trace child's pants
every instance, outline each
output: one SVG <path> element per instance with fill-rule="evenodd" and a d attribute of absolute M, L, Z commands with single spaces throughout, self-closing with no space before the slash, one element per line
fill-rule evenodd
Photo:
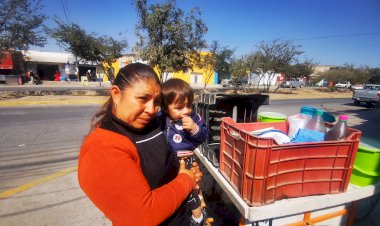
<path fill-rule="evenodd" d="M 196 209 L 201 206 L 201 202 L 199 197 L 198 192 L 197 190 L 193 190 L 188 197 L 187 203 L 190 209 L 192 210 Z M 195 162 L 195 158 L 194 155 L 192 155 L 184 160 L 186 165 L 186 169 L 188 169 L 190 170 L 192 166 L 192 163 Z"/>

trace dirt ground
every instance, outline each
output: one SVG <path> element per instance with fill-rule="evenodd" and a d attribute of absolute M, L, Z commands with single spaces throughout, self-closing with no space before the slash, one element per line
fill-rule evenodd
<path fill-rule="evenodd" d="M 19 94 L 4 92 L 0 94 L 0 105 L 15 105 L 19 104 L 22 105 L 45 104 L 75 104 L 98 103 L 103 103 L 107 100 L 107 96 L 92 95 L 33 95 Z M 275 93 L 269 93 L 271 100 L 284 99 L 302 99 L 325 98 L 351 98 L 353 92 L 349 91 L 338 91 L 330 92 L 327 90 L 320 90 L 307 88 L 299 89 L 295 89 L 281 88 Z M 225 92 L 228 93 L 233 93 L 232 89 Z M 244 93 L 244 91 L 238 91 L 238 93 Z"/>
<path fill-rule="evenodd" d="M 334 91 L 330 91 L 327 89 L 318 89 L 310 88 L 294 89 L 290 90 L 289 88 L 281 88 L 276 92 L 271 92 L 269 93 L 270 97 L 270 99 L 274 100 L 279 99 L 306 99 L 327 98 L 351 98 L 352 96 L 352 91 L 348 90 Z M 234 91 L 228 91 L 227 92 L 231 93 Z"/>

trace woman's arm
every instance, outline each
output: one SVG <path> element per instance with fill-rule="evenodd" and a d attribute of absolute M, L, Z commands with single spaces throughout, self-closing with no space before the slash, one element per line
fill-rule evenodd
<path fill-rule="evenodd" d="M 194 185 L 194 181 L 190 176 L 183 174 L 179 174 L 174 180 L 163 186 L 153 190 L 151 190 L 140 168 L 138 156 L 134 146 L 121 148 L 121 145 L 109 145 L 95 146 L 93 143 L 89 142 L 83 145 L 79 162 L 78 173 L 78 177 L 80 185 L 85 192 L 97 207 L 112 221 L 114 225 L 157 225 L 173 214 L 189 194 Z"/>

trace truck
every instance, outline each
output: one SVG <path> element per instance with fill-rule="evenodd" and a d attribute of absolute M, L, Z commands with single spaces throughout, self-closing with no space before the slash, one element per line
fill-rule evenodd
<path fill-rule="evenodd" d="M 354 89 L 352 98 L 353 100 L 355 105 L 359 105 L 362 102 L 369 104 L 376 104 L 380 103 L 380 85 L 374 84 L 365 84 L 361 90 L 355 90 Z"/>

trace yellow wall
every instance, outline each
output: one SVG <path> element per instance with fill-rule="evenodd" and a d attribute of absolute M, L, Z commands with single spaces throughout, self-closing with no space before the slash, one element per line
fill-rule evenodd
<path fill-rule="evenodd" d="M 215 76 L 214 69 L 206 69 L 208 68 L 201 69 L 197 67 L 194 67 L 193 70 L 189 71 L 189 73 L 185 73 L 183 72 L 182 71 L 173 73 L 173 77 L 175 78 L 179 78 L 187 82 L 188 83 L 190 83 L 190 77 L 191 73 L 197 73 L 202 74 L 202 84 L 203 86 L 206 82 L 206 77 L 211 75 L 211 76 L 207 83 L 208 85 L 212 85 L 214 84 Z M 201 55 L 211 54 L 209 52 L 202 52 Z"/>
<path fill-rule="evenodd" d="M 207 84 L 210 85 L 214 84 L 214 78 L 215 74 L 213 69 L 202 69 L 195 67 L 194 68 L 194 69 L 188 73 L 180 72 L 182 71 L 173 73 L 173 77 L 175 78 L 179 78 L 187 82 L 188 83 L 190 83 L 190 77 L 191 73 L 197 73 L 202 74 L 202 85 L 204 85 L 206 81 L 206 77 L 211 74 L 211 76 Z M 121 66 L 120 60 L 116 60 L 112 65 L 114 69 L 114 76 L 116 76 Z M 105 73 L 104 80 L 104 81 L 108 81 L 108 77 Z M 205 52 L 200 53 L 203 55 L 209 54 L 211 53 Z M 158 72 L 157 68 L 155 68 L 156 73 L 160 76 L 160 75 Z"/>
<path fill-rule="evenodd" d="M 119 61 L 115 61 L 112 63 L 112 67 L 114 68 L 114 76 L 115 78 L 117 74 L 120 69 L 120 65 Z M 103 80 L 104 82 L 109 81 L 109 80 L 108 76 L 106 72 L 102 72 L 104 73 L 104 77 Z"/>

